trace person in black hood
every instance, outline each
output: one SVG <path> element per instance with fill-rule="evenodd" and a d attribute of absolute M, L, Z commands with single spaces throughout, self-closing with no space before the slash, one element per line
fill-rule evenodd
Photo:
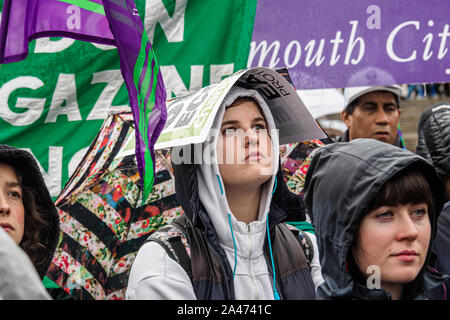
<path fill-rule="evenodd" d="M 446 299 L 450 287 L 449 276 L 443 275 L 429 267 L 432 243 L 436 233 L 436 222 L 444 200 L 444 188 L 432 165 L 421 157 L 409 151 L 372 139 L 356 139 L 346 143 L 336 143 L 319 148 L 311 162 L 305 181 L 305 202 L 315 226 L 321 267 L 324 282 L 317 288 L 317 294 L 320 299 L 362 299 L 366 300 L 397 299 Z"/>
<path fill-rule="evenodd" d="M 2 187 L 2 195 L 0 201 L 0 224 L 11 237 L 17 245 L 21 247 L 29 257 L 42 280 L 53 258 L 59 237 L 59 217 L 36 161 L 29 152 L 5 145 L 0 145 L 0 176 Z"/>
<path fill-rule="evenodd" d="M 438 174 L 444 183 L 446 188 L 446 203 L 439 217 L 438 222 L 437 235 L 434 244 L 434 248 L 436 255 L 436 259 L 433 263 L 434 267 L 443 273 L 450 274 L 450 179 L 450 103 L 447 102 L 434 105 L 425 110 L 422 114 L 419 122 L 418 131 L 419 138 L 416 153 L 421 156 L 431 161 L 435 167 Z"/>

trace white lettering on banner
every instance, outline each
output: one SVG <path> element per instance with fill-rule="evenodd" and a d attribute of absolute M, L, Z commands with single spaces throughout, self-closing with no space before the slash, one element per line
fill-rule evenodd
<path fill-rule="evenodd" d="M 201 89 L 203 84 L 204 65 L 191 65 L 190 68 L 191 71 L 190 76 L 189 90 L 185 85 L 174 64 L 168 66 L 160 66 L 160 68 L 166 89 L 166 93 L 168 98 L 183 96 Z M 218 83 L 225 77 L 232 74 L 234 71 L 234 63 L 228 63 L 230 64 L 210 65 L 210 84 Z"/>
<path fill-rule="evenodd" d="M 265 39 L 257 44 L 254 40 L 251 43 L 247 64 L 247 68 L 251 68 L 256 56 L 259 54 L 259 58 L 257 66 L 266 66 L 270 68 L 276 68 L 279 62 L 278 54 L 280 49 L 280 41 L 276 40 L 269 45 Z M 362 61 L 365 51 L 365 43 L 362 37 L 356 37 L 358 23 L 357 19 L 349 22 L 351 28 L 347 46 L 344 64 L 348 65 L 350 63 L 355 65 Z M 323 53 L 326 41 L 325 39 L 320 39 L 315 54 L 314 52 L 317 40 L 312 39 L 305 46 L 306 55 L 304 63 L 305 67 L 316 66 L 320 66 L 325 60 Z M 289 42 L 284 50 L 284 65 L 290 68 L 295 67 L 300 62 L 301 54 L 301 45 L 296 39 Z M 338 29 L 335 39 L 329 40 L 333 47 L 329 65 L 334 66 L 341 57 L 338 53 L 339 45 L 345 41 L 341 37 L 342 32 Z M 359 51 L 356 58 L 352 58 L 352 55 L 355 50 L 357 45 L 359 46 Z M 295 54 L 293 60 L 290 62 L 291 52 L 295 46 Z M 267 64 L 265 59 L 270 56 L 270 60 Z"/>
<path fill-rule="evenodd" d="M 431 47 L 431 43 L 433 39 L 433 34 L 431 33 L 429 33 L 424 37 L 422 42 L 426 43 L 425 48 L 423 54 L 423 60 L 426 61 L 430 59 L 433 53 L 430 49 Z M 428 24 L 431 28 L 434 24 L 434 23 L 431 19 L 429 22 L 428 20 Z"/>
<path fill-rule="evenodd" d="M 333 45 L 332 54 L 330 60 L 330 65 L 333 66 L 337 63 L 340 58 L 340 56 L 338 53 L 337 55 L 339 44 L 345 42 L 343 41 L 345 40 L 341 39 L 341 31 L 338 31 L 337 30 L 335 39 L 330 40 L 330 41 Z"/>
<path fill-rule="evenodd" d="M 22 149 L 31 153 L 35 158 L 37 162 L 39 168 L 43 176 L 46 185 L 49 190 L 51 196 L 54 197 L 58 196 L 61 190 L 62 180 L 62 167 L 63 151 L 63 147 L 51 146 L 49 148 L 48 165 L 48 169 L 46 172 L 30 149 L 26 148 Z"/>
<path fill-rule="evenodd" d="M 64 37 L 59 40 L 52 41 L 49 37 L 45 37 L 43 38 L 39 38 L 35 40 L 35 44 L 34 53 L 55 53 L 60 52 L 68 48 L 73 44 L 75 40 L 70 38 L 64 38 Z"/>
<path fill-rule="evenodd" d="M 191 68 L 190 82 L 189 91 L 186 87 L 181 77 L 178 73 L 174 64 L 167 66 L 160 66 L 160 68 L 166 89 L 167 97 L 169 98 L 173 97 L 172 94 L 175 96 L 180 96 L 188 94 L 189 92 L 193 92 L 198 90 L 202 88 L 203 74 L 203 69 L 204 69 L 202 65 L 192 65 Z"/>
<path fill-rule="evenodd" d="M 443 59 L 446 54 L 448 50 L 446 47 L 446 40 L 450 35 L 449 30 L 449 26 L 447 23 L 444 27 L 444 28 L 443 32 L 438 34 L 438 37 L 441 37 L 441 41 L 439 50 L 438 55 L 438 59 Z"/>
<path fill-rule="evenodd" d="M 35 40 L 35 44 L 34 53 L 57 53 L 62 51 L 68 48 L 73 44 L 75 40 L 70 38 L 62 38 L 58 40 L 51 40 L 47 37 L 42 37 L 44 38 L 39 38 Z M 95 47 L 104 51 L 109 50 L 117 49 L 117 47 L 112 45 L 108 45 L 95 43 L 90 43 Z"/>
<path fill-rule="evenodd" d="M 366 25 L 369 30 L 377 29 L 381 29 L 381 10 L 379 6 L 375 5 L 371 5 L 367 8 L 366 13 L 371 14 L 367 19 L 366 21 Z"/>
<path fill-rule="evenodd" d="M 223 78 L 232 74 L 233 74 L 234 70 L 234 63 L 228 63 L 230 64 L 210 65 L 210 84 L 212 84 L 220 82 Z"/>
<path fill-rule="evenodd" d="M 7 122 L 14 126 L 25 126 L 29 125 L 38 119 L 41 115 L 44 109 L 46 98 L 28 98 L 18 97 L 14 108 L 20 108 L 27 109 L 27 111 L 19 113 L 14 112 L 9 108 L 8 101 L 11 93 L 20 88 L 26 88 L 35 90 L 43 86 L 44 84 L 39 78 L 28 76 L 22 76 L 13 79 L 7 82 L 0 87 L 0 117 L 4 119 Z"/>
<path fill-rule="evenodd" d="M 35 156 L 29 148 L 21 148 L 31 153 L 37 162 L 40 171 L 43 176 L 46 185 L 52 197 L 57 197 L 60 193 L 62 189 L 62 179 L 63 161 L 64 147 L 58 146 L 49 146 L 48 159 L 48 169 L 46 172 L 43 167 Z M 74 154 L 69 161 L 67 168 L 68 172 L 68 177 L 71 177 L 86 153 L 90 147 L 86 147 L 81 149 Z"/>
<path fill-rule="evenodd" d="M 77 101 L 77 96 L 75 78 L 75 74 L 66 74 L 60 73 L 53 96 L 49 111 L 45 122 L 56 122 L 59 115 L 66 115 L 69 121 L 77 121 L 82 120 L 80 112 Z M 66 102 L 65 106 L 62 105 Z"/>
<path fill-rule="evenodd" d="M 117 49 L 117 47 L 113 45 L 109 45 L 94 43 L 92 42 L 91 44 L 95 47 L 102 50 L 107 51 L 105 50 L 110 50 Z"/>
<path fill-rule="evenodd" d="M 89 147 L 85 147 L 74 154 L 69 162 L 68 167 L 68 175 L 70 178 L 75 171 L 81 161 L 86 153 L 88 151 Z"/>
<path fill-rule="evenodd" d="M 81 12 L 80 7 L 79 7 L 75 5 L 72 5 L 67 7 L 66 12 L 69 16 L 68 16 L 66 21 L 66 25 L 69 30 L 80 30 L 81 28 Z"/>
<path fill-rule="evenodd" d="M 349 63 L 350 57 L 357 42 L 359 43 L 359 47 L 360 49 L 359 54 L 357 59 L 351 59 L 351 63 L 354 65 L 358 64 L 361 60 L 364 54 L 365 49 L 365 45 L 364 40 L 362 37 L 357 37 L 355 42 L 355 37 L 358 24 L 358 20 L 354 20 L 349 22 L 352 26 L 352 28 L 345 58 L 345 62 L 344 62 L 347 66 Z M 348 49 L 351 48 L 350 50 Z"/>
<path fill-rule="evenodd" d="M 324 60 L 322 56 L 323 48 L 325 41 L 326 40 L 322 39 L 321 38 L 319 47 L 315 55 L 311 58 L 315 45 L 315 40 L 313 40 L 309 41 L 304 50 L 308 50 L 307 53 L 305 61 L 305 66 L 308 67 L 313 64 L 313 63 L 315 59 L 315 66 L 320 66 Z"/>
<path fill-rule="evenodd" d="M 152 44 L 153 42 L 156 25 L 159 23 L 169 43 L 176 42 L 182 42 L 184 39 L 184 29 L 185 13 L 187 0 L 176 0 L 174 12 L 172 18 L 169 15 L 162 0 L 146 0 L 144 25 L 150 40 Z"/>
<path fill-rule="evenodd" d="M 91 120 L 106 119 L 107 116 L 112 107 L 112 103 L 114 99 L 119 91 L 124 81 L 120 70 L 107 70 L 99 72 L 93 74 L 93 78 L 91 84 L 103 83 L 107 83 L 106 87 L 104 88 L 91 111 L 88 116 L 86 120 Z M 125 107 L 128 105 L 116 106 L 119 107 Z"/>
<path fill-rule="evenodd" d="M 416 31 L 420 30 L 420 21 L 406 21 L 395 27 L 389 35 L 386 44 L 386 51 L 389 57 L 393 60 L 397 62 L 410 62 L 416 60 L 418 51 L 415 48 L 412 52 L 408 57 L 399 57 L 394 51 L 394 42 L 399 32 L 408 26 L 414 26 Z M 446 55 L 448 51 L 446 47 L 446 43 L 447 39 L 450 35 L 449 30 L 449 25 L 445 23 L 442 33 L 438 33 L 438 37 L 441 38 L 437 59 L 442 60 Z M 431 49 L 433 41 L 433 33 L 429 32 L 422 38 L 422 42 L 424 45 L 422 56 L 422 61 L 427 61 L 433 56 L 433 52 Z M 427 24 L 430 28 L 434 27 L 434 20 L 429 20 Z"/>
<path fill-rule="evenodd" d="M 301 57 L 301 46 L 299 42 L 295 40 L 293 41 L 291 41 L 286 48 L 284 55 L 284 63 L 287 68 L 291 68 L 296 65 L 299 61 Z M 291 50 L 294 45 L 295 45 L 295 55 L 292 63 L 289 62 L 289 58 L 291 54 Z"/>
<path fill-rule="evenodd" d="M 414 25 L 416 28 L 416 30 L 419 30 L 420 24 L 418 21 L 407 21 L 403 23 L 394 28 L 393 30 L 389 35 L 386 44 L 386 48 L 388 56 L 393 60 L 397 62 L 407 62 L 412 61 L 416 59 L 416 50 L 414 50 L 412 54 L 409 57 L 405 58 L 401 58 L 397 56 L 394 52 L 393 47 L 393 45 L 395 38 L 400 30 L 409 25 Z"/>
<path fill-rule="evenodd" d="M 253 60 L 259 50 L 261 49 L 261 54 L 257 66 L 263 66 L 267 55 L 273 46 L 273 51 L 268 67 L 271 68 L 276 67 L 280 59 L 277 58 L 280 45 L 280 41 L 275 41 L 267 48 L 267 41 L 263 40 L 257 46 L 255 41 L 251 41 L 249 56 L 247 64 L 247 68 L 250 68 L 253 62 Z"/>

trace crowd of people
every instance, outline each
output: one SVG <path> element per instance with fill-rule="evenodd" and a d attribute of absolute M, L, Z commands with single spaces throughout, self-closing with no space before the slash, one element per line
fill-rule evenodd
<path fill-rule="evenodd" d="M 450 292 L 450 118 L 450 104 L 442 103 L 431 106 L 422 115 L 419 125 L 417 153 L 406 150 L 397 130 L 401 112 L 401 86 L 391 85 L 376 87 L 353 87 L 344 89 L 345 105 L 341 118 L 348 128 L 342 138 L 326 139 L 312 152 L 301 192 L 293 192 L 286 183 L 280 161 L 280 145 L 273 114 L 259 91 L 235 86 L 221 103 L 201 153 L 192 151 L 192 157 L 184 157 L 184 162 L 173 164 L 176 196 L 184 212 L 173 222 L 152 233 L 139 251 L 132 265 L 126 295 L 127 299 L 180 299 L 185 300 L 232 299 L 307 299 L 448 300 Z M 45 290 L 41 282 L 57 244 L 59 234 L 58 215 L 34 158 L 28 152 L 0 145 L 0 276 L 8 281 L 0 289 L 0 299 L 49 299 L 57 297 Z M 192 161 L 194 157 L 207 157 L 209 161 Z"/>
<path fill-rule="evenodd" d="M 450 83 L 432 83 L 428 84 L 413 84 L 405 85 L 404 96 L 407 99 L 411 99 L 422 100 L 428 98 L 433 99 L 446 98 L 450 97 Z"/>

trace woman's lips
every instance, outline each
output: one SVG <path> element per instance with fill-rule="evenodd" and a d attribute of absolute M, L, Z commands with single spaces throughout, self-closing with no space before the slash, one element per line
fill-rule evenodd
<path fill-rule="evenodd" d="M 398 259 L 405 262 L 411 262 L 415 260 L 418 256 L 418 254 L 416 251 L 412 250 L 404 250 L 404 251 L 391 255 Z"/>
<path fill-rule="evenodd" d="M 0 223 L 0 226 L 6 231 L 10 231 L 14 230 L 14 229 L 11 224 L 7 223 Z"/>
<path fill-rule="evenodd" d="M 252 152 L 245 158 L 245 162 L 255 162 L 264 158 L 263 155 L 259 152 Z"/>

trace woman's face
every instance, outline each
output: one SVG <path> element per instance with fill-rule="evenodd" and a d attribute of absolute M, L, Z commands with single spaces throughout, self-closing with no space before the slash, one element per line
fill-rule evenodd
<path fill-rule="evenodd" d="M 24 212 L 23 195 L 19 180 L 13 167 L 4 163 L 0 163 L 0 225 L 12 238 L 16 244 L 20 244 L 24 233 Z"/>
<path fill-rule="evenodd" d="M 430 220 L 428 214 L 428 207 L 426 203 L 412 204 L 410 203 L 405 205 L 389 206 L 382 206 L 369 212 L 363 219 L 360 226 L 357 240 L 353 252 L 357 264 L 362 274 L 367 274 L 367 268 L 370 266 L 377 266 L 380 271 L 382 287 L 392 284 L 404 284 L 413 281 L 416 277 L 424 264 L 427 255 L 431 234 L 431 229 Z"/>
<path fill-rule="evenodd" d="M 271 139 L 268 130 L 266 121 L 258 105 L 252 101 L 245 101 L 226 109 L 222 122 L 217 147 L 217 155 L 219 170 L 225 185 L 232 186 L 258 186 L 265 182 L 273 175 L 272 146 Z"/>

